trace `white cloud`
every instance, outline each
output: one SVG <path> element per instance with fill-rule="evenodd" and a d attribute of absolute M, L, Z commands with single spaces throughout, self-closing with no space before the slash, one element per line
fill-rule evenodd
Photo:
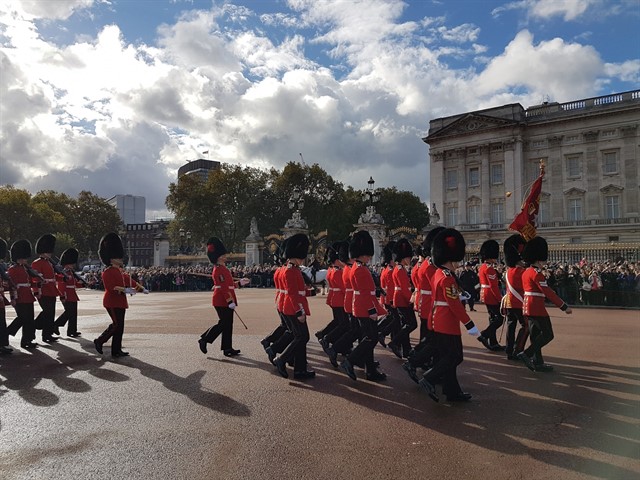
<path fill-rule="evenodd" d="M 38 0 L 12 0 L 12 7 L 23 15 L 28 19 L 52 19 L 63 20 L 68 18 L 74 13 L 80 10 L 86 9 L 90 7 L 94 4 L 94 0 L 52 0 L 48 1 Z M 101 3 L 109 3 L 106 0 Z"/>

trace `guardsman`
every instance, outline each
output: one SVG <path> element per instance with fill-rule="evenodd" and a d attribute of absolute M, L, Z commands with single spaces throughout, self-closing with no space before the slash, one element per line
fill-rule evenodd
<path fill-rule="evenodd" d="M 480 280 L 481 294 L 480 300 L 486 305 L 489 318 L 489 323 L 486 329 L 482 331 L 478 339 L 489 351 L 500 351 L 505 350 L 503 346 L 499 345 L 496 334 L 503 322 L 503 318 L 500 312 L 500 305 L 502 297 L 499 286 L 498 275 L 495 265 L 499 256 L 499 245 L 497 241 L 493 240 L 487 240 L 481 246 L 479 253 L 482 263 L 478 271 L 478 275 Z"/>
<path fill-rule="evenodd" d="M 121 238 L 116 233 L 112 232 L 105 235 L 99 243 L 98 254 L 103 264 L 108 267 L 102 273 L 102 281 L 104 288 L 103 304 L 112 322 L 102 334 L 94 340 L 94 345 L 97 352 L 102 354 L 104 344 L 111 338 L 111 357 L 118 357 L 129 356 L 128 352 L 122 350 L 122 341 L 125 324 L 125 314 L 128 307 L 127 295 L 133 295 L 138 292 L 149 294 L 148 290 L 132 279 L 124 270 L 124 264 L 125 254 Z"/>
<path fill-rule="evenodd" d="M 503 299 L 503 306 L 506 310 L 507 320 L 506 347 L 506 352 L 508 360 L 517 360 L 517 355 L 523 350 L 528 337 L 528 325 L 524 320 L 522 308 L 523 306 L 524 292 L 522 284 L 522 276 L 525 270 L 523 266 L 521 255 L 526 243 L 525 239 L 519 234 L 513 234 L 504 241 L 503 248 L 507 270 L 505 275 L 506 293 Z M 520 327 L 516 337 L 516 329 L 519 324 Z"/>
<path fill-rule="evenodd" d="M 396 242 L 393 253 L 396 266 L 393 271 L 392 275 L 394 286 L 394 291 L 393 304 L 400 316 L 401 328 L 389 345 L 394 354 L 399 358 L 407 358 L 411 350 L 410 333 L 417 328 L 417 322 L 411 301 L 413 297 L 411 287 L 410 277 L 408 272 L 413 254 L 413 249 L 410 243 L 405 237 Z"/>
<path fill-rule="evenodd" d="M 464 259 L 466 244 L 461 234 L 455 229 L 448 228 L 443 230 L 434 238 L 432 249 L 432 261 L 439 268 L 434 277 L 432 286 L 434 311 L 431 320 L 434 332 L 434 340 L 437 350 L 437 359 L 433 367 L 425 373 L 419 384 L 435 402 L 439 401 L 435 386 L 436 382 L 442 380 L 442 391 L 449 401 L 467 401 L 471 399 L 471 395 L 462 390 L 457 379 L 457 367 L 463 360 L 463 348 L 461 338 L 460 324 L 462 323 L 470 335 L 478 335 L 479 331 L 467 314 L 460 298 L 461 288 L 455 275 L 459 262 Z"/>
<path fill-rule="evenodd" d="M 531 342 L 528 348 L 516 355 L 530 370 L 546 372 L 554 370 L 552 366 L 544 363 L 541 349 L 554 338 L 551 321 L 545 306 L 545 299 L 549 300 L 567 314 L 571 314 L 572 310 L 547 284 L 547 280 L 542 271 L 548 257 L 548 246 L 546 240 L 541 237 L 535 237 L 525 244 L 522 254 L 522 258 L 529 266 L 523 274 L 522 278 L 524 293 L 523 314 L 529 326 L 530 338 Z"/>
<path fill-rule="evenodd" d="M 42 310 L 36 318 L 35 321 L 36 328 L 42 330 L 42 340 L 46 343 L 52 343 L 57 341 L 57 338 L 53 336 L 55 329 L 54 323 L 55 319 L 56 299 L 59 295 L 57 287 L 54 266 L 51 257 L 54 251 L 56 241 L 56 237 L 51 234 L 44 234 L 37 240 L 35 248 L 39 258 L 33 261 L 31 267 L 42 276 L 42 280 L 32 278 L 32 288 Z"/>
<path fill-rule="evenodd" d="M 238 356 L 241 352 L 232 347 L 233 319 L 234 311 L 237 305 L 237 299 L 235 291 L 235 284 L 231 272 L 225 265 L 227 249 L 218 237 L 211 237 L 207 243 L 207 255 L 210 261 L 214 266 L 212 273 L 213 287 L 212 304 L 216 311 L 219 318 L 218 323 L 212 326 L 203 333 L 198 341 L 200 350 L 205 354 L 207 353 L 207 344 L 212 343 L 221 334 L 221 349 L 226 357 Z"/>
<path fill-rule="evenodd" d="M 9 268 L 7 272 L 16 289 L 12 294 L 12 302 L 17 316 L 7 329 L 9 335 L 15 336 L 18 330 L 22 327 L 21 348 L 28 349 L 32 349 L 38 346 L 34 341 L 35 337 L 34 304 L 36 300 L 31 289 L 31 276 L 38 276 L 27 264 L 32 252 L 30 241 L 22 239 L 17 241 L 11 246 L 10 253 L 11 260 L 15 263 Z"/>
<path fill-rule="evenodd" d="M 372 275 L 367 265 L 374 254 L 374 246 L 372 236 L 366 231 L 358 231 L 354 235 L 350 243 L 349 249 L 350 257 L 355 259 L 351 275 L 351 283 L 353 290 L 353 317 L 359 322 L 361 335 L 359 343 L 340 365 L 341 369 L 353 380 L 357 379 L 354 369 L 354 365 L 364 365 L 367 380 L 374 381 L 381 381 L 386 379 L 386 375 L 377 369 L 377 364 L 374 359 L 374 348 L 377 342 L 378 331 L 377 327 L 378 317 L 386 313 L 376 296 L 376 286 Z"/>
<path fill-rule="evenodd" d="M 393 252 L 396 242 L 392 240 L 387 243 L 383 248 L 382 253 L 382 263 L 383 267 L 380 276 L 380 280 L 381 294 L 379 298 L 380 303 L 383 305 L 388 313 L 378 324 L 378 341 L 383 347 L 387 347 L 385 340 L 387 335 L 391 335 L 392 341 L 401 327 L 398 313 L 393 304 L 393 300 L 395 291 L 395 285 L 393 281 L 393 272 L 396 265 L 393 256 Z"/>
<path fill-rule="evenodd" d="M 329 291 L 326 302 L 332 310 L 333 320 L 321 332 L 321 336 L 319 341 L 325 353 L 329 354 L 329 347 L 349 329 L 349 321 L 344 310 L 344 304 L 345 288 L 342 273 L 345 264 L 340 260 L 341 252 L 343 257 L 345 250 L 348 250 L 348 242 L 342 241 L 338 241 L 333 243 L 327 251 L 327 260 L 329 267 L 327 274 L 327 281 L 329 285 Z"/>
<path fill-rule="evenodd" d="M 425 259 L 422 246 L 421 244 L 414 249 L 414 254 L 417 255 L 417 261 L 411 260 L 412 262 L 410 277 L 413 290 L 411 301 L 412 302 L 415 314 L 419 319 L 421 297 L 419 285 L 420 285 L 419 270 Z M 423 322 L 420 322 L 419 326 L 420 340 L 424 337 L 426 326 Z"/>
<path fill-rule="evenodd" d="M 270 334 L 260 342 L 268 356 L 269 361 L 273 364 L 277 354 L 282 353 L 293 337 L 287 326 L 283 313 L 282 313 L 284 298 L 283 275 L 286 267 L 286 261 L 285 252 L 287 240 L 286 238 L 280 246 L 275 260 L 280 264 L 274 273 L 275 297 L 275 304 L 277 313 L 280 320 L 280 325 Z"/>
<path fill-rule="evenodd" d="M 288 260 L 283 279 L 284 293 L 283 312 L 288 328 L 294 337 L 282 353 L 275 359 L 274 363 L 281 376 L 288 379 L 288 373 L 285 365 L 292 362 L 294 366 L 294 379 L 300 379 L 315 378 L 315 372 L 307 369 L 306 347 L 309 340 L 309 331 L 307 321 L 307 317 L 310 313 L 307 297 L 315 295 L 315 290 L 307 289 L 300 267 L 304 262 L 308 254 L 310 243 L 309 238 L 304 234 L 300 233 L 294 235 L 288 239 L 285 254 Z"/>
<path fill-rule="evenodd" d="M 64 312 L 55 320 L 55 333 L 59 334 L 59 328 L 67 324 L 67 336 L 75 338 L 82 334 L 77 329 L 77 306 L 79 298 L 75 289 L 84 285 L 75 276 L 74 268 L 77 263 L 79 254 L 78 250 L 74 248 L 69 248 L 63 252 L 59 262 L 62 267 L 62 271 L 56 275 L 57 279 L 57 286 L 59 293 L 61 302 L 64 308 Z"/>
<path fill-rule="evenodd" d="M 4 264 L 8 251 L 8 247 L 7 243 L 4 239 L 0 238 L 0 301 L 3 305 L 0 305 L 0 354 L 9 354 L 13 352 L 13 350 L 9 345 L 9 337 L 6 322 L 6 306 L 13 304 L 4 295 L 5 289 L 9 289 L 10 293 L 16 290 L 7 272 Z"/>

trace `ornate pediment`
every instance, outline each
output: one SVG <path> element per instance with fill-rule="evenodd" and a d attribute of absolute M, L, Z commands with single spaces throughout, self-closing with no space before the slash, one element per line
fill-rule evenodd
<path fill-rule="evenodd" d="M 604 194 L 620 193 L 623 191 L 623 187 L 617 185 L 611 184 L 610 184 L 599 189 Z"/>
<path fill-rule="evenodd" d="M 429 136 L 430 139 L 455 135 L 462 135 L 479 131 L 487 130 L 516 124 L 517 122 L 509 120 L 472 113 L 469 113 L 447 126 Z"/>
<path fill-rule="evenodd" d="M 581 196 L 585 194 L 586 192 L 587 191 L 579 188 L 574 187 L 564 191 L 563 194 L 566 196 Z"/>

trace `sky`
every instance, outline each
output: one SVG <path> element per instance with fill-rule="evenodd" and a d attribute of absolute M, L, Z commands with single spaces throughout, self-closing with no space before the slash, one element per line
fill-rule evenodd
<path fill-rule="evenodd" d="M 10 0 L 0 3 L 0 182 L 35 193 L 46 188 L 75 196 L 84 189 L 106 198 L 120 193 L 145 196 L 148 220 L 170 217 L 165 205 L 169 182 L 176 182 L 178 167 L 198 157 L 251 167 L 280 169 L 290 161 L 317 163 L 346 186 L 363 189 L 371 175 L 378 186 L 411 191 L 429 203 L 429 148 L 423 141 L 432 119 L 512 103 L 528 107 L 546 101 L 564 102 L 640 88 L 640 0 L 405 0 L 261 0 L 228 2 L 203 0 Z"/>

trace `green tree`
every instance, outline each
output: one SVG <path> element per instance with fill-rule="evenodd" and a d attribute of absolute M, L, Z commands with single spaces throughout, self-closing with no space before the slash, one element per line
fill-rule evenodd
<path fill-rule="evenodd" d="M 86 191 L 79 192 L 77 203 L 77 208 L 73 217 L 73 226 L 71 236 L 77 243 L 76 248 L 83 254 L 87 254 L 91 250 L 94 255 L 98 248 L 100 239 L 108 232 L 118 232 L 122 223 L 116 208 L 108 203 L 105 199 Z"/>
<path fill-rule="evenodd" d="M 380 196 L 380 200 L 376 207 L 376 211 L 382 215 L 386 225 L 390 228 L 395 228 L 405 226 L 415 228 L 419 230 L 429 223 L 429 210 L 427 204 L 421 201 L 418 196 L 408 191 L 398 191 L 396 187 L 379 189 Z"/>

